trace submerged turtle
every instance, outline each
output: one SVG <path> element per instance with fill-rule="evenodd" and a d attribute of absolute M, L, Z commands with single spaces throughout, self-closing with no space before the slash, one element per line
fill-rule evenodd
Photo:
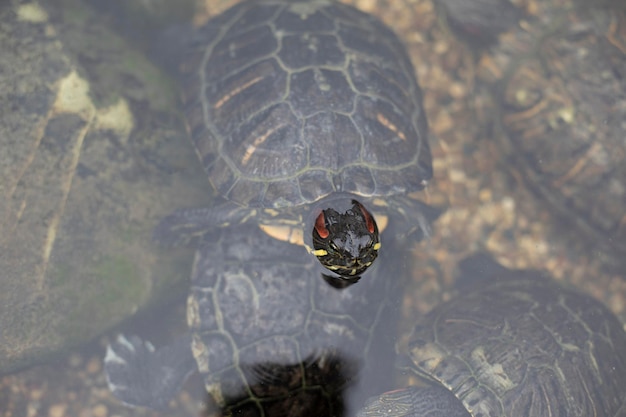
<path fill-rule="evenodd" d="M 422 188 L 433 173 L 426 135 L 427 127 L 412 65 L 397 37 L 378 20 L 347 5 L 323 0 L 315 1 L 247 1 L 236 5 L 192 33 L 185 63 L 184 98 L 190 135 L 211 181 L 224 200 L 212 208 L 180 210 L 164 220 L 155 233 L 160 241 L 176 242 L 197 236 L 199 240 L 188 301 L 189 334 L 158 350 L 135 336 L 119 338 L 108 350 L 104 365 L 111 391 L 126 404 L 163 408 L 195 367 L 201 373 L 215 411 L 221 408 L 226 415 L 343 415 L 343 392 L 349 388 L 348 408 L 374 393 L 391 370 L 391 352 L 397 306 L 393 293 L 403 284 L 403 263 L 396 258 L 405 251 L 401 240 L 392 238 L 365 280 L 350 286 L 379 254 L 378 226 L 370 210 L 391 208 L 404 223 L 398 235 L 427 232 L 431 210 L 406 194 Z M 319 274 L 320 264 L 298 245 L 287 245 L 279 239 L 308 246 L 325 267 L 350 279 L 335 281 Z M 387 337 L 374 335 L 381 326 Z M 312 231 L 307 239 L 302 228 Z"/>
<path fill-rule="evenodd" d="M 109 387 L 116 397 L 129 404 L 157 408 L 165 407 L 189 374 L 197 368 L 202 376 L 210 398 L 209 413 L 244 416 L 341 416 L 346 407 L 355 409 L 378 390 L 390 388 L 394 331 L 397 313 L 396 291 L 404 281 L 401 263 L 388 261 L 386 252 L 372 269 L 368 278 L 340 290 L 327 284 L 317 272 L 317 261 L 301 252 L 299 247 L 282 243 L 266 234 L 253 224 L 244 224 L 206 235 L 196 254 L 187 309 L 190 333 L 180 337 L 170 345 L 156 349 L 136 336 L 119 338 L 107 351 L 105 366 Z"/>
<path fill-rule="evenodd" d="M 413 66 L 402 44 L 391 30 L 375 18 L 350 6 L 327 0 L 290 1 L 280 0 L 243 1 L 192 32 L 183 61 L 183 96 L 190 135 L 210 181 L 224 201 L 210 208 L 181 210 L 165 219 L 155 233 L 157 240 L 172 242 L 184 241 L 215 228 L 251 221 L 260 224 L 267 233 L 280 239 L 304 245 L 330 270 L 342 276 L 359 276 L 374 262 L 380 246 L 378 225 L 372 212 L 392 212 L 405 224 L 394 235 L 409 235 L 416 230 L 427 234 L 429 228 L 422 204 L 407 195 L 423 189 L 433 173 L 421 92 L 416 80 Z"/>
<path fill-rule="evenodd" d="M 478 84 L 481 90 L 489 92 L 488 107 L 483 113 L 493 116 L 494 133 L 507 160 L 532 191 L 545 201 L 562 217 L 567 219 L 588 236 L 599 249 L 614 253 L 622 260 L 626 251 L 626 3 L 619 0 L 586 1 L 582 0 L 548 0 L 515 2 L 522 7 L 515 10 L 507 0 L 440 0 L 446 10 L 451 27 L 464 33 L 464 39 L 471 38 L 476 31 L 480 36 L 500 34 L 488 48 L 479 52 L 479 62 L 477 66 Z M 496 24 L 489 24 L 489 17 L 495 14 L 507 16 Z"/>
<path fill-rule="evenodd" d="M 425 383 L 424 387 L 413 386 L 389 392 L 371 399 L 358 416 L 500 417 L 621 417 L 626 416 L 626 333 L 621 323 L 605 306 L 593 298 L 566 287 L 534 271 L 511 271 L 501 267 L 486 266 L 473 257 L 475 277 L 494 279 L 472 291 L 437 306 L 427 315 L 419 319 L 411 333 L 407 352 L 409 365 L 404 369 Z M 484 272 L 485 268 L 493 270 L 493 274 Z"/>

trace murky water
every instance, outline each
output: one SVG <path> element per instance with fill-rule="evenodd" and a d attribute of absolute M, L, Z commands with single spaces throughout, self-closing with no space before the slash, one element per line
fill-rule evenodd
<path fill-rule="evenodd" d="M 34 69 L 39 55 L 45 56 L 40 86 L 10 70 L 0 85 L 15 84 L 24 97 L 42 97 L 41 101 L 15 100 L 12 112 L 4 111 L 3 123 L 17 133 L 2 139 L 7 150 L 2 158 L 4 198 L 1 263 L 10 276 L 36 277 L 25 287 L 4 287 L 13 292 L 4 302 L 0 336 L 5 358 L 23 355 L 26 362 L 46 352 L 64 351 L 42 359 L 45 363 L 21 370 L 22 361 L 6 367 L 15 372 L 0 379 L 0 416 L 197 416 L 205 412 L 207 400 L 200 376 L 193 374 L 163 412 L 125 406 L 110 394 L 102 368 L 106 347 L 119 333 L 136 334 L 160 347 L 187 331 L 185 302 L 194 254 L 193 248 L 165 249 L 151 241 L 152 227 L 175 208 L 208 205 L 213 197 L 186 135 L 177 105 L 177 88 L 158 66 L 144 59 L 153 26 L 133 23 L 133 18 L 119 19 L 119 8 L 91 9 L 79 2 L 57 1 L 54 6 L 14 2 L 0 7 L 0 13 L 18 9 L 16 22 L 28 22 L 38 28 L 33 32 L 23 29 L 8 34 L 30 42 L 12 43 L 11 53 L 22 56 L 29 67 Z M 384 295 L 381 339 L 389 343 L 368 357 L 367 378 L 380 386 L 348 386 L 344 401 L 354 411 L 369 394 L 392 388 L 394 383 L 374 376 L 389 374 L 392 358 L 386 349 L 395 342 L 406 343 L 404 335 L 415 317 L 456 295 L 457 262 L 474 252 L 489 252 L 508 267 L 543 269 L 600 300 L 626 321 L 626 275 L 610 249 L 623 247 L 625 222 L 617 223 L 610 245 L 598 244 L 542 200 L 492 136 L 498 132 L 494 126 L 485 127 L 491 108 L 478 80 L 498 65 L 476 58 L 441 25 L 431 1 L 360 1 L 354 5 L 386 21 L 405 43 L 424 93 L 424 106 L 430 126 L 435 175 L 419 199 L 446 210 L 433 225 L 433 236 L 414 247 L 390 250 L 369 275 L 377 278 L 344 290 L 330 289 L 308 259 L 295 262 L 307 267 L 297 273 L 313 278 L 310 288 L 282 287 L 291 299 L 281 304 L 280 283 L 263 281 L 269 287 L 255 288 L 264 298 L 246 298 L 246 285 L 219 288 L 216 294 L 224 310 L 242 308 L 227 317 L 243 316 L 231 333 L 244 338 L 273 320 L 282 323 L 294 302 L 305 311 L 311 299 L 298 300 L 304 291 L 336 294 L 346 298 L 385 293 L 383 266 L 406 283 Z M 525 116 L 539 110 L 559 116 L 549 121 L 554 129 L 585 110 L 559 98 L 568 88 L 566 79 L 550 96 L 547 107 L 540 107 L 515 120 L 518 131 L 535 122 Z M 351 361 L 355 347 L 341 345 L 339 362 L 307 363 L 345 382 L 356 370 Z M 619 8 L 607 25 L 607 37 L 616 48 L 626 45 L 625 12 Z M 207 261 L 236 244 L 215 233 L 204 250 Z M 572 175 L 585 171 L 585 161 L 606 158 L 594 147 L 561 181 L 565 186 Z M 225 10 L 232 2 L 206 2 L 196 20 Z M 267 251 L 282 250 L 247 228 L 240 232 Z M 360 304 L 358 332 L 378 331 Z M 525 99 L 537 99 L 529 89 L 526 96 L 511 94 L 509 105 L 526 105 Z M 624 124 L 609 116 L 607 126 L 626 137 Z M 252 258 L 251 269 L 274 271 L 275 262 L 265 266 Z M 337 326 L 346 324 L 334 317 L 318 325 Z M 610 156 L 626 159 L 625 143 Z M 625 183 L 618 178 L 609 184 L 613 193 Z M 321 348 L 313 342 L 302 342 L 303 351 Z M 330 317 L 336 305 L 317 306 Z M 33 139 L 26 147 L 16 144 L 21 136 Z M 582 24 L 576 31 L 582 39 L 589 29 Z M 535 2 L 522 2 L 532 16 Z M 269 319 L 251 322 L 244 319 L 266 315 Z M 625 105 L 623 96 L 613 104 L 613 109 Z M 604 88 L 591 77 L 589 88 Z M 252 369 L 251 376 L 263 374 L 267 369 Z M 620 77 L 616 74 L 604 77 L 605 83 Z M 618 168 L 603 177 L 623 174 Z M 33 44 L 45 45 L 40 49 L 27 49 Z M 75 346 L 95 337 L 88 346 Z M 108 36 L 108 30 L 125 36 Z M 615 53 L 615 63 L 625 58 Z M 118 321 L 129 316 L 121 328 Z"/>

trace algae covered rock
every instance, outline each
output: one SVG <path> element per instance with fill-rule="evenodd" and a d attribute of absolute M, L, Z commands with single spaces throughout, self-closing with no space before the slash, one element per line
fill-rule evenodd
<path fill-rule="evenodd" d="M 162 249 L 151 241 L 152 229 L 163 216 L 179 205 L 206 204 L 207 186 L 178 115 L 175 85 L 141 54 L 100 24 L 99 16 L 77 1 L 32 2 L 12 1 L 0 6 L 0 147 L 0 315 L 0 373 L 9 372 L 86 341 L 150 303 L 161 299 L 187 280 L 191 257 L 188 252 Z"/>

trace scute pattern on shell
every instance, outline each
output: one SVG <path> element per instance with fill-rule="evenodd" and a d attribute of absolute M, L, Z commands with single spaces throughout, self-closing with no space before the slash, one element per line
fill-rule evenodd
<path fill-rule="evenodd" d="M 382 196 L 421 190 L 432 175 L 431 155 L 427 140 L 427 125 L 422 106 L 422 95 L 414 75 L 414 69 L 401 43 L 389 29 L 376 19 L 347 5 L 326 1 L 291 2 L 277 1 L 244 1 L 197 30 L 186 64 L 187 71 L 184 82 L 184 97 L 191 136 L 211 182 L 221 195 L 242 205 L 266 207 L 294 206 L 313 202 L 335 191 L 350 192 L 367 196 Z"/>
<path fill-rule="evenodd" d="M 617 318 L 603 305 L 590 297 L 563 287 L 556 282 L 543 277 L 524 274 L 519 278 L 487 284 L 483 288 L 440 305 L 419 321 L 413 332 L 410 344 L 410 356 L 420 372 L 438 381 L 452 391 L 460 399 L 473 416 L 489 417 L 512 416 L 551 416 L 555 417 L 592 416 L 612 417 L 626 413 L 626 334 Z"/>
<path fill-rule="evenodd" d="M 396 299 L 404 281 L 394 265 L 382 264 L 369 277 L 350 287 L 338 290 L 330 285 L 320 276 L 316 261 L 298 246 L 285 244 L 269 236 L 253 224 L 219 230 L 204 239 L 196 253 L 187 308 L 187 321 L 193 337 L 192 350 L 210 397 L 217 407 L 233 407 L 237 410 L 256 410 L 247 415 L 304 415 L 301 410 L 320 410 L 321 404 L 290 404 L 308 396 L 316 397 L 318 401 L 346 401 L 360 405 L 365 398 L 380 388 L 377 384 L 391 378 L 392 346 L 396 313 L 388 299 Z M 342 391 L 359 381 L 363 384 L 362 392 L 352 392 L 352 397 L 342 399 Z M 316 415 L 343 415 L 336 408 Z M 364 363 L 372 355 L 377 355 L 375 363 Z M 274 402 L 281 412 L 269 412 Z M 377 340 L 381 331 L 387 336 L 382 341 Z"/>
<path fill-rule="evenodd" d="M 623 2 L 609 0 L 590 3 L 578 0 L 550 1 L 534 1 L 535 11 L 524 25 L 517 25 L 483 56 L 478 72 L 481 80 L 491 91 L 496 100 L 490 113 L 499 115 L 497 134 L 505 154 L 528 186 L 562 216 L 575 224 L 598 245 L 626 255 L 626 121 L 626 9 Z"/>

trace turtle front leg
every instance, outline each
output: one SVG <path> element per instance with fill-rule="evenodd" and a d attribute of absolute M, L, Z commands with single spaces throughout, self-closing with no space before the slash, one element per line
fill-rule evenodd
<path fill-rule="evenodd" d="M 104 369 L 110 391 L 121 401 L 132 406 L 141 406 L 156 409 L 164 409 L 179 390 L 187 378 L 195 369 L 195 362 L 190 347 L 191 337 L 187 335 L 178 339 L 173 343 L 157 350 L 151 343 L 134 336 L 127 338 L 123 335 L 119 335 L 116 341 L 108 346 L 104 362 Z"/>
<path fill-rule="evenodd" d="M 251 218 L 257 215 L 256 210 L 249 208 L 240 206 L 230 201 L 226 201 L 218 205 L 204 208 L 189 208 L 177 210 L 165 217 L 156 227 L 153 233 L 153 240 L 160 244 L 167 246 L 187 246 L 203 237 L 208 232 L 215 229 L 245 223 Z"/>
<path fill-rule="evenodd" d="M 391 232 L 387 234 L 402 239 L 409 239 L 418 242 L 424 239 L 429 239 L 432 234 L 432 223 L 444 213 L 447 208 L 432 206 L 406 195 L 394 196 L 394 205 L 395 213 L 391 214 L 392 218 L 389 220 Z"/>

